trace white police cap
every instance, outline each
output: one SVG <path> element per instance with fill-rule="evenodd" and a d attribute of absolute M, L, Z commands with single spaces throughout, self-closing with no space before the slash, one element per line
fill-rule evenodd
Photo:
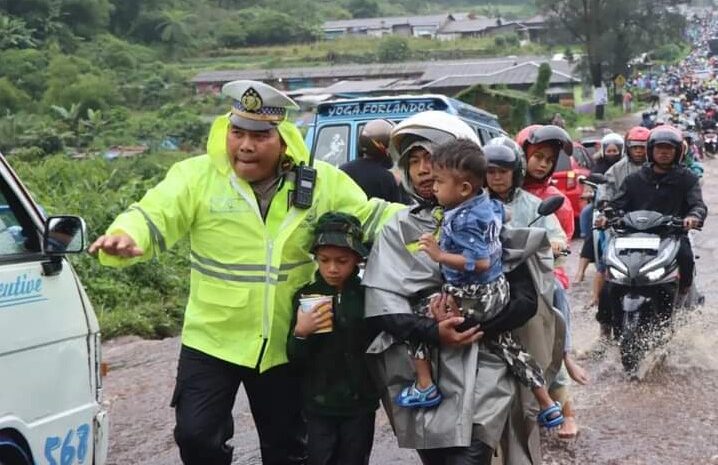
<path fill-rule="evenodd" d="M 262 82 L 250 80 L 237 80 L 225 84 L 222 88 L 222 94 L 233 99 L 230 121 L 234 126 L 251 131 L 266 131 L 275 127 L 285 119 L 288 111 L 300 109 L 298 105 L 290 98 L 276 89 Z"/>

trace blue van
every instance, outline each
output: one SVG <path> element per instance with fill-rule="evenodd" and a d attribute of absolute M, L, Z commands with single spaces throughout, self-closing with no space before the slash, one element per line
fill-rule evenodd
<path fill-rule="evenodd" d="M 306 134 L 305 141 L 315 159 L 327 162 L 335 166 L 339 166 L 358 157 L 358 146 L 359 136 L 365 124 L 371 120 L 381 118 L 395 122 L 399 122 L 417 113 L 425 111 L 443 111 L 456 115 L 476 130 L 482 145 L 495 136 L 506 135 L 495 115 L 455 99 L 437 94 L 382 97 L 375 97 L 335 100 L 322 103 L 318 105 L 314 121 Z"/>

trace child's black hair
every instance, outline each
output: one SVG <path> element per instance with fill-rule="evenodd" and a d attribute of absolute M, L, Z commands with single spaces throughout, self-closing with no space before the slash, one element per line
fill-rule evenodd
<path fill-rule="evenodd" d="M 437 168 L 457 171 L 472 179 L 479 187 L 483 187 L 483 181 L 486 175 L 487 167 L 487 163 L 483 152 L 480 146 L 474 142 L 467 139 L 455 139 L 438 146 L 435 150 L 431 157 L 432 163 Z"/>

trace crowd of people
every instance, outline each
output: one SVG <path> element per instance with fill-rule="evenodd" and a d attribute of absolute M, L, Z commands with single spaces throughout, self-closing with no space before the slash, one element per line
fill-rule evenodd
<path fill-rule="evenodd" d="M 223 93 L 233 100 L 231 111 L 213 123 L 206 155 L 177 163 L 162 182 L 126 210 L 90 248 L 106 266 L 124 266 L 152 258 L 187 235 L 191 244 L 191 280 L 175 390 L 171 400 L 177 419 L 174 435 L 184 464 L 231 464 L 232 408 L 240 384 L 245 384 L 265 464 L 368 464 L 372 447 L 376 410 L 383 404 L 400 447 L 415 449 L 424 464 L 488 464 L 499 447 L 506 464 L 541 463 L 540 428 L 554 430 L 565 439 L 579 433 L 569 385 L 589 383 L 588 374 L 573 357 L 569 280 L 563 264 L 575 230 L 572 204 L 551 182 L 561 152 L 570 156 L 575 143 L 564 129 L 553 124 L 528 126 L 512 137 L 499 137 L 481 145 L 474 130 L 456 116 L 434 110 L 417 114 L 397 124 L 379 119 L 366 125 L 360 139 L 362 158 L 338 169 L 320 161 L 308 167 L 310 156 L 298 130 L 285 116 L 296 104 L 278 90 L 256 81 L 234 81 L 224 86 Z M 667 123 L 652 128 L 634 127 L 624 136 L 611 133 L 602 138 L 595 170 L 605 175 L 607 182 L 584 213 L 584 237 L 607 225 L 606 211 L 650 210 L 682 218 L 686 230 L 698 228 L 708 215 L 697 174 L 686 163 L 693 149 L 682 131 Z M 602 333 L 609 337 L 615 306 L 603 277 L 602 241 L 586 240 L 577 280 L 581 280 L 591 259 L 598 269 L 594 292 Z M 691 289 L 694 263 L 689 240 L 680 241 L 680 295 Z M 688 103 L 702 99 L 704 84 L 684 80 L 694 92 L 684 92 Z"/>

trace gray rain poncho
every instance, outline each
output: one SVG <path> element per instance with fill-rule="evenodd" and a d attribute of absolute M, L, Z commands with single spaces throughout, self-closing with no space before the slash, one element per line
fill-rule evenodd
<path fill-rule="evenodd" d="M 415 379 L 415 371 L 405 343 L 385 331 L 377 336 L 368 349 L 377 376 L 386 388 L 384 404 L 401 448 L 426 449 L 470 446 L 472 436 L 493 448 L 501 446 L 506 464 L 535 464 L 541 461 L 536 417 L 538 406 L 530 390 L 519 385 L 510 373 L 504 361 L 489 351 L 481 341 L 468 347 L 437 347 L 431 357 L 435 379 L 444 397 L 441 405 L 432 409 L 406 409 L 395 406 L 393 399 L 403 387 Z M 397 314 L 413 314 L 408 299 L 419 291 L 441 287 L 442 279 L 439 266 L 426 255 L 412 247 L 423 233 L 435 231 L 436 223 L 428 208 L 401 211 L 385 225 L 370 254 L 363 280 L 366 290 L 366 318 Z M 544 229 L 511 229 L 506 226 L 502 232 L 504 271 L 509 272 L 522 263 L 527 263 L 539 297 L 537 314 L 513 334 L 534 357 L 543 369 L 548 383 L 552 380 L 560 367 L 563 356 L 564 322 L 551 305 L 554 285 L 552 253 Z"/>

